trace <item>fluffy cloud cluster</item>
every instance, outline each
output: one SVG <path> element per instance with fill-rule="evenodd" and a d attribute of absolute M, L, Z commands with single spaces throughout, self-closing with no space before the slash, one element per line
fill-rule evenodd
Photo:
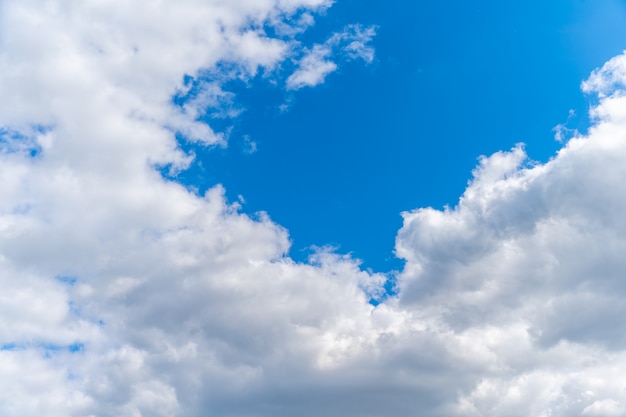
<path fill-rule="evenodd" d="M 509 415 L 607 416 L 622 415 L 626 412 L 625 378 L 626 342 L 622 317 L 625 311 L 626 279 L 626 222 L 623 215 L 626 205 L 624 195 L 626 148 L 626 96 L 622 88 L 626 79 L 626 54 L 612 59 L 583 83 L 583 90 L 599 95 L 599 103 L 590 111 L 595 122 L 587 135 L 573 138 L 547 164 L 531 164 L 520 146 L 481 160 L 467 189 L 455 208 L 443 211 L 420 209 L 404 215 L 405 223 L 398 236 L 397 253 L 408 261 L 401 277 L 399 304 L 406 309 L 420 312 L 467 345 L 471 363 L 480 370 L 470 389 L 465 389 L 458 402 L 458 411 L 464 415 L 504 416 Z"/>
<path fill-rule="evenodd" d="M 213 146 L 225 139 L 202 120 L 209 108 L 228 108 L 229 95 L 220 88 L 224 80 L 273 71 L 285 60 L 302 59 L 287 88 L 316 84 L 324 79 L 302 76 L 316 51 L 337 48 L 345 57 L 371 60 L 371 30 L 353 25 L 324 44 L 305 49 L 293 37 L 312 24 L 312 14 L 331 5 L 324 0 L 278 0 L 87 2 L 19 0 L 3 2 L 0 29 L 0 90 L 4 103 L 0 115 L 0 415 L 8 417 L 211 416 L 508 416 L 617 416 L 626 413 L 626 343 L 622 317 L 626 309 L 626 219 L 626 93 L 626 54 L 615 58 L 593 74 L 583 87 L 600 98 L 592 111 L 595 123 L 586 136 L 573 137 L 548 164 L 531 164 L 521 146 L 483 158 L 458 206 L 442 211 L 422 209 L 407 213 L 397 240 L 397 253 L 407 264 L 398 277 L 398 294 L 373 307 L 368 300 L 382 297 L 386 275 L 362 271 L 356 260 L 321 249 L 305 265 L 287 258 L 288 232 L 263 215 L 253 219 L 239 212 L 218 186 L 201 197 L 160 175 L 158 167 L 184 168 L 192 157 L 177 149 L 176 135 Z M 264 31 L 269 25 L 275 29 L 273 38 Z M 326 51 L 317 58 L 333 62 Z"/>

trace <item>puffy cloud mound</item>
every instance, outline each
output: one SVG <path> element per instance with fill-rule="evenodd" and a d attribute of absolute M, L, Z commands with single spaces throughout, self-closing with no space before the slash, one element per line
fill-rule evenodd
<path fill-rule="evenodd" d="M 599 95 L 599 103 L 590 111 L 596 122 L 586 135 L 573 138 L 547 164 L 532 164 L 521 146 L 482 159 L 457 207 L 440 211 L 427 208 L 404 213 L 404 225 L 397 237 L 397 254 L 408 261 L 400 278 L 399 304 L 404 310 L 417 311 L 467 345 L 468 360 L 479 369 L 472 386 L 465 389 L 458 402 L 458 411 L 464 415 L 505 416 L 554 415 L 622 415 L 626 403 L 625 388 L 626 330 L 622 318 L 626 310 L 626 221 L 623 215 L 626 209 L 625 181 L 626 177 L 626 96 L 622 88 L 626 79 L 626 53 L 611 60 L 583 83 L 583 90 Z"/>
<path fill-rule="evenodd" d="M 0 116 L 0 415 L 9 417 L 56 416 L 402 416 L 418 414 L 428 416 L 607 416 L 622 415 L 626 406 L 625 284 L 626 210 L 626 96 L 623 92 L 626 55 L 615 58 L 593 74 L 583 87 L 600 98 L 592 113 L 596 121 L 589 134 L 571 139 L 548 164 L 530 164 L 521 146 L 483 158 L 458 206 L 442 211 L 422 209 L 407 213 L 397 240 L 397 252 L 407 263 L 398 277 L 398 294 L 373 307 L 368 300 L 381 297 L 386 276 L 361 270 L 357 261 L 323 249 L 303 265 L 288 258 L 288 233 L 262 214 L 252 219 L 226 200 L 219 186 L 200 196 L 161 176 L 158 168 L 184 169 L 192 157 L 177 148 L 176 135 L 211 146 L 226 140 L 202 120 L 208 110 L 233 112 L 223 81 L 275 70 L 284 60 L 299 59 L 301 72 L 316 53 L 332 63 L 332 52 L 370 61 L 374 54 L 367 44 L 374 30 L 352 25 L 321 46 L 303 47 L 293 37 L 311 24 L 313 14 L 331 4 L 322 0 L 141 1 L 77 3 L 23 0 L 3 2 L 0 26 L 0 89 L 4 102 Z M 316 84 L 290 81 L 285 88 Z"/>

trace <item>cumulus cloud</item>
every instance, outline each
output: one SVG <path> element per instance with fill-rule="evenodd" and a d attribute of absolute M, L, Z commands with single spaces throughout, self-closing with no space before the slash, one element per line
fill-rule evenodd
<path fill-rule="evenodd" d="M 408 261 L 400 279 L 399 303 L 405 308 L 420 311 L 460 338 L 472 340 L 470 346 L 480 347 L 483 363 L 479 383 L 459 399 L 459 410 L 466 415 L 620 415 L 625 403 L 622 365 L 626 346 L 621 318 L 623 313 L 626 225 L 621 214 L 626 207 L 623 195 L 624 161 L 626 157 L 626 108 L 620 75 L 626 56 L 621 54 L 593 73 L 583 85 L 585 91 L 598 94 L 600 102 L 591 110 L 597 121 L 587 135 L 574 137 L 547 164 L 532 164 L 521 146 L 482 159 L 467 189 L 456 207 L 440 211 L 427 208 L 404 213 L 404 226 L 397 236 L 397 254 Z"/>
<path fill-rule="evenodd" d="M 600 96 L 600 98 L 604 98 L 618 90 L 623 90 L 626 86 L 625 82 L 626 78 L 626 59 L 617 57 L 610 60 L 600 68 L 593 71 L 590 77 L 582 83 L 582 90 L 588 93 L 594 93 Z"/>
<path fill-rule="evenodd" d="M 24 0 L 4 3 L 0 31 L 0 90 L 5 103 L 0 114 L 0 412 L 6 417 L 55 416 L 403 416 L 417 414 L 432 416 L 610 416 L 623 414 L 626 398 L 625 284 L 626 210 L 626 96 L 623 92 L 625 54 L 615 58 L 594 73 L 582 88 L 600 98 L 592 110 L 596 122 L 586 135 L 576 134 L 546 165 L 529 162 L 522 145 L 482 158 L 457 206 L 442 211 L 424 208 L 405 213 L 396 248 L 407 264 L 397 277 L 398 296 L 384 298 L 385 274 L 362 271 L 357 260 L 320 248 L 306 264 L 288 258 L 289 233 L 262 213 L 254 219 L 241 213 L 237 204 L 228 202 L 219 186 L 200 196 L 161 176 L 157 168 L 166 164 L 183 169 L 192 157 L 177 149 L 176 134 L 213 146 L 225 140 L 202 120 L 209 107 L 236 116 L 230 95 L 221 89 L 223 79 L 248 76 L 301 55 L 301 64 L 318 49 L 319 59 L 333 62 L 335 54 L 372 61 L 374 52 L 367 46 L 374 30 L 353 26 L 321 45 L 297 52 L 290 37 L 269 38 L 262 27 L 283 22 L 280 37 L 310 26 L 312 13 L 330 5 L 323 0 L 209 1 L 186 0 L 151 8 L 149 2 L 75 4 Z M 316 84 L 312 83 L 287 81 L 287 88 Z"/>

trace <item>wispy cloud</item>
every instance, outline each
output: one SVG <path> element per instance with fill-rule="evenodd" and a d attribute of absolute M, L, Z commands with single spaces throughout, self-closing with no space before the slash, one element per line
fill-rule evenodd
<path fill-rule="evenodd" d="M 324 43 L 315 45 L 299 60 L 297 69 L 287 80 L 287 88 L 295 90 L 305 87 L 311 87 L 323 83 L 327 75 L 338 69 L 337 65 L 334 61 L 338 58 L 343 59 L 361 59 L 367 63 L 371 63 L 374 58 L 374 50 L 370 43 L 375 35 L 375 27 L 364 27 L 360 25 L 350 25 L 340 32 L 334 34 Z"/>

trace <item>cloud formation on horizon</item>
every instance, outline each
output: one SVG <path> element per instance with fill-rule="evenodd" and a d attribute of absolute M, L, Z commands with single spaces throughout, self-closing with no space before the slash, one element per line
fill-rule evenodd
<path fill-rule="evenodd" d="M 624 341 L 626 213 L 626 54 L 615 57 L 583 83 L 584 91 L 599 97 L 591 112 L 594 122 L 588 133 L 571 138 L 553 159 L 544 164 L 530 163 L 522 146 L 482 158 L 457 206 L 442 211 L 426 208 L 404 213 L 404 224 L 397 236 L 396 252 L 407 263 L 398 276 L 398 294 L 373 307 L 370 298 L 382 298 L 387 274 L 360 270 L 358 260 L 321 249 L 305 265 L 288 258 L 289 233 L 264 215 L 254 220 L 226 199 L 219 185 L 200 196 L 161 176 L 159 168 L 185 169 L 192 159 L 177 146 L 176 135 L 214 147 L 226 139 L 201 120 L 207 110 L 229 101 L 222 82 L 272 72 L 289 59 L 304 63 L 317 48 L 300 45 L 294 36 L 311 25 L 311 16 L 332 4 L 324 0 L 208 1 L 186 0 L 150 9 L 149 2 L 74 4 L 25 0 L 4 2 L 0 32 L 0 92 L 5 101 L 0 116 L 0 414 L 7 417 L 61 416 L 403 416 L 417 413 L 428 416 L 618 416 L 626 410 L 626 345 Z M 367 45 L 373 33 L 354 25 L 359 36 L 339 34 L 343 52 L 371 62 L 373 52 Z M 286 80 L 286 88 L 317 84 L 324 76 L 313 82 Z M 265 33 L 266 25 L 277 28 L 274 38 Z M 188 97 L 184 105 L 175 105 L 173 97 Z"/>

